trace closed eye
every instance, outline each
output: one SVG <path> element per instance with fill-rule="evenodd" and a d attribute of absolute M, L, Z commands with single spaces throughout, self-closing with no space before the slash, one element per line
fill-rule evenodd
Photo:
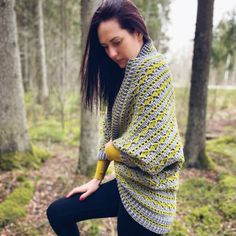
<path fill-rule="evenodd" d="M 115 46 L 119 46 L 122 42 L 124 40 L 116 40 L 118 41 L 113 41 L 113 45 Z"/>
<path fill-rule="evenodd" d="M 117 41 L 119 42 L 113 42 L 113 45 L 116 46 L 120 45 L 121 41 Z"/>

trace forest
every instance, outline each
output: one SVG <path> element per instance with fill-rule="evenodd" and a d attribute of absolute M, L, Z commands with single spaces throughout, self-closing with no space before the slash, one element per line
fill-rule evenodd
<path fill-rule="evenodd" d="M 94 176 L 97 160 L 98 145 L 102 134 L 102 123 L 105 113 L 102 103 L 99 112 L 86 110 L 81 102 L 80 82 L 80 67 L 92 14 L 103 0 L 0 0 L 0 236 L 28 236 L 55 235 L 48 222 L 45 211 L 52 201 L 65 195 L 73 188 L 87 182 Z M 176 219 L 168 236 L 236 236 L 236 39 L 236 8 L 229 11 L 216 27 L 213 27 L 214 5 L 218 0 L 198 0 L 195 34 L 192 51 L 173 56 L 169 61 L 174 80 L 176 107 L 175 111 L 181 138 L 184 148 L 185 163 L 180 173 L 180 184 L 178 194 Z M 158 50 L 164 55 L 168 52 L 170 39 L 166 29 L 170 23 L 170 6 L 174 0 L 132 0 L 141 12 L 147 26 L 149 34 Z M 105 218 L 82 221 L 78 225 L 82 236 L 117 236 L 116 228 L 117 218 Z M 115 177 L 114 166 L 111 162 L 103 182 L 109 181 Z"/>

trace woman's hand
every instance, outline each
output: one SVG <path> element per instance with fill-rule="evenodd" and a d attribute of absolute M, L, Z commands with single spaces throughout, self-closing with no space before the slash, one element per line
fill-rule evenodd
<path fill-rule="evenodd" d="M 80 200 L 84 200 L 86 198 L 98 189 L 101 181 L 97 179 L 96 180 L 95 178 L 91 180 L 87 183 L 80 186 L 76 187 L 68 193 L 65 197 L 67 198 L 77 193 L 81 193 L 83 192 L 85 193 L 80 196 Z"/>

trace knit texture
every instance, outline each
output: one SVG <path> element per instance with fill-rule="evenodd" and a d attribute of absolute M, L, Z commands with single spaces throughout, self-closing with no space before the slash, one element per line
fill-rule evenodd
<path fill-rule="evenodd" d="M 128 61 L 125 71 L 125 76 L 112 108 L 108 109 L 104 124 L 103 135 L 98 156 L 98 160 L 107 160 L 104 150 L 104 146 L 111 138 L 113 144 L 120 152 L 122 162 L 114 162 L 115 172 L 119 191 L 123 205 L 132 218 L 140 224 L 151 231 L 160 234 L 168 233 L 175 217 L 177 205 L 176 199 L 179 186 L 179 172 L 182 167 L 184 160 L 182 144 L 180 138 L 175 115 L 175 101 L 174 92 L 172 84 L 172 76 L 168 65 L 164 58 L 155 48 L 151 40 L 142 47 L 138 56 Z"/>

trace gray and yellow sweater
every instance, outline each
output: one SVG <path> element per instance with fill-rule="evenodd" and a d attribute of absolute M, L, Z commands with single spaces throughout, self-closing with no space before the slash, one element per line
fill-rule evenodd
<path fill-rule="evenodd" d="M 95 178 L 102 180 L 109 165 L 110 161 L 114 160 L 115 173 L 122 202 L 127 211 L 133 219 L 151 231 L 160 234 L 168 233 L 176 214 L 176 199 L 179 186 L 179 172 L 182 167 L 184 160 L 182 144 L 180 138 L 175 115 L 175 100 L 171 72 L 164 58 L 155 48 L 151 40 L 145 43 L 137 57 L 128 61 L 125 71 L 125 75 L 119 91 L 115 100 L 112 110 L 108 110 L 104 120 L 103 134 L 98 155 L 98 160 Z M 104 146 L 112 139 L 112 144 Z"/>

